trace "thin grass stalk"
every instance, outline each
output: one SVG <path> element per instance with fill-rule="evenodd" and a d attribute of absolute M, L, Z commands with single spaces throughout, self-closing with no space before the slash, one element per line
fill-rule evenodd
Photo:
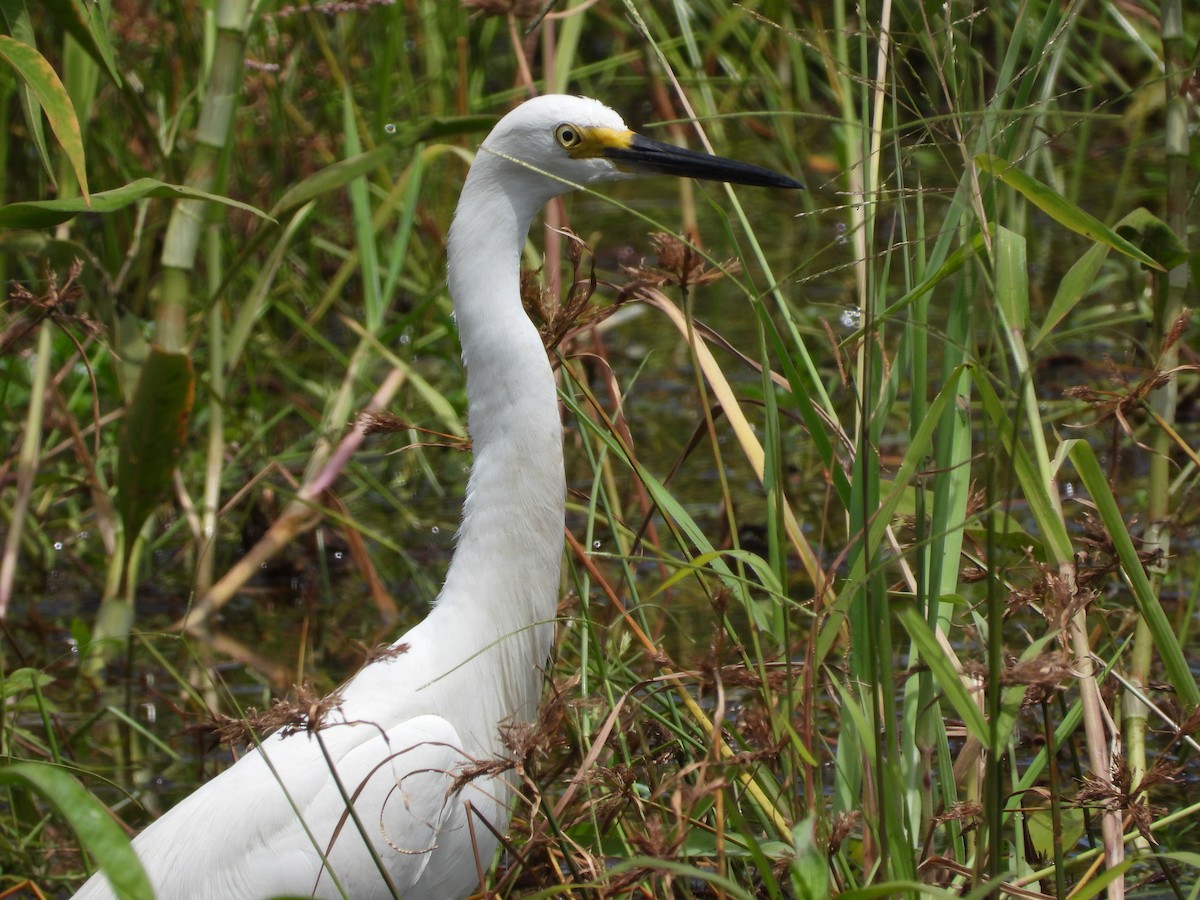
<path fill-rule="evenodd" d="M 997 879 L 1002 872 L 1003 832 L 1003 789 L 1001 781 L 1001 753 L 1008 736 L 1001 732 L 1001 678 L 1004 666 L 1003 654 L 1004 607 L 1000 572 L 995 565 L 988 565 L 985 614 L 987 626 L 986 641 L 987 682 L 985 696 L 980 699 L 988 719 L 989 732 L 985 747 L 982 798 L 984 840 L 980 840 L 975 869 L 982 881 Z M 985 470 L 987 510 L 985 516 L 985 554 L 989 561 L 1000 559 L 996 528 L 998 511 L 1008 507 L 999 503 L 997 466 L 989 465 Z M 984 440 L 986 444 L 988 431 L 985 424 Z M 1021 842 L 1014 840 L 1014 846 L 1021 846 Z"/>
<path fill-rule="evenodd" d="M 933 791 L 935 786 L 924 763 L 939 740 L 939 717 L 933 691 L 933 680 L 919 663 L 919 651 L 911 643 L 907 650 L 907 670 L 921 672 L 916 678 L 907 679 L 904 686 L 901 739 L 907 791 L 909 795 L 909 826 L 913 835 L 924 834 L 934 815 Z M 910 443 L 927 414 L 928 318 L 928 297 L 923 297 L 916 302 L 905 323 L 895 369 L 907 372 L 911 388 L 909 436 Z M 926 478 L 920 476 L 915 484 L 914 536 L 916 589 L 913 596 L 931 628 L 939 628 L 936 616 L 938 594 L 931 592 L 929 579 L 931 558 L 945 556 L 941 538 L 929 535 L 930 511 L 927 504 Z M 924 220 L 920 189 L 917 189 L 916 222 L 909 222 L 907 204 L 898 204 L 900 244 L 914 248 L 912 254 L 902 258 L 907 289 L 924 280 Z M 906 190 L 903 167 L 896 167 L 897 191 L 902 198 Z M 897 143 L 894 147 L 895 157 L 900 159 L 901 149 Z M 892 95 L 893 116 L 898 97 Z M 948 477 L 948 473 L 941 473 L 936 478 Z"/>
<path fill-rule="evenodd" d="M 861 812 L 868 822 L 879 822 L 878 780 L 883 774 L 863 764 L 875 729 L 866 727 L 867 718 L 859 707 L 865 696 L 854 701 L 836 684 L 842 698 L 841 732 L 837 745 L 833 791 L 835 813 Z M 845 191 L 853 198 L 862 196 L 862 163 L 864 138 L 859 135 L 861 125 L 854 104 L 854 84 L 849 74 L 857 70 L 850 58 L 846 4 L 837 2 L 833 7 L 833 46 L 823 48 L 827 78 L 838 106 L 839 124 L 842 135 L 839 145 L 846 179 Z M 861 427 L 861 401 L 856 412 L 860 425 L 854 429 L 855 457 L 847 499 L 848 534 L 858 535 L 853 554 L 864 554 L 866 510 L 862 467 L 866 466 Z M 871 674 L 865 666 L 863 648 L 870 646 L 871 636 L 866 630 L 868 616 L 863 611 L 863 598 L 857 590 L 849 595 L 843 588 L 843 599 L 850 606 L 848 619 L 852 676 L 861 684 L 871 685 Z M 852 202 L 848 206 L 847 232 L 854 243 L 853 253 L 857 308 L 861 310 L 864 305 L 866 249 L 861 204 Z M 879 851 L 869 843 L 873 839 L 869 828 L 864 828 L 863 867 L 868 872 L 878 863 Z M 865 389 L 860 378 L 857 383 L 860 397 Z M 817 662 L 825 656 L 818 647 Z M 845 712 L 858 712 L 847 720 Z M 859 727 L 845 727 L 852 722 Z"/>
<path fill-rule="evenodd" d="M 916 877 L 916 851 L 921 820 L 921 802 L 917 786 L 925 781 L 913 743 L 909 717 L 903 716 L 897 702 L 895 659 L 890 630 L 893 617 L 890 599 L 880 568 L 876 598 L 882 606 L 873 620 L 879 624 L 878 680 L 874 683 L 882 699 L 883 760 L 891 771 L 885 785 L 909 785 L 906 791 L 885 790 L 890 809 L 885 807 L 884 825 L 899 844 L 886 849 L 888 877 L 908 880 Z M 867 140 L 862 203 L 865 248 L 875 246 L 883 193 L 881 174 L 882 155 L 886 144 L 885 126 L 891 82 L 892 44 L 892 2 L 884 0 L 878 16 L 875 52 L 870 89 L 863 96 L 869 103 L 869 129 Z M 895 254 L 888 252 L 883 256 L 883 270 L 877 273 L 873 284 L 866 291 L 862 312 L 868 336 L 862 347 L 881 368 L 874 376 L 880 385 L 871 387 L 872 402 L 867 409 L 878 431 L 870 440 L 872 464 L 879 464 L 874 449 L 881 444 L 883 426 L 890 413 L 902 367 L 893 364 L 890 379 L 883 370 L 884 352 L 878 340 L 882 335 L 881 309 L 885 305 L 890 266 Z M 873 500 L 869 508 L 874 516 L 878 509 Z"/>
<path fill-rule="evenodd" d="M 43 423 L 45 418 L 47 389 L 52 361 L 53 336 L 56 325 L 48 315 L 38 328 L 37 348 L 22 441 L 18 459 L 16 478 L 16 496 L 12 506 L 10 524 L 5 539 L 0 567 L 0 618 L 4 617 L 12 595 L 20 549 L 41 452 Z"/>
<path fill-rule="evenodd" d="M 1165 152 L 1167 166 L 1165 196 L 1167 224 L 1186 247 L 1188 239 L 1188 200 L 1192 186 L 1188 179 L 1189 146 L 1187 98 L 1181 87 L 1188 74 L 1182 8 L 1178 0 L 1165 0 L 1160 11 L 1166 104 Z M 1145 549 L 1156 556 L 1148 572 L 1154 594 L 1160 595 L 1169 575 L 1172 516 L 1171 456 L 1179 390 L 1178 378 L 1172 377 L 1148 399 L 1153 414 L 1161 427 L 1154 429 L 1148 476 L 1147 525 L 1144 537 Z M 1148 621 L 1139 616 L 1128 677 L 1138 690 L 1125 692 L 1123 706 L 1126 731 L 1126 748 L 1133 784 L 1137 784 L 1148 770 L 1146 740 L 1148 709 L 1140 697 L 1149 684 L 1155 644 Z M 1154 273 L 1154 307 L 1151 358 L 1159 371 L 1174 372 L 1180 361 L 1179 339 L 1173 332 L 1183 311 L 1190 270 L 1185 261 L 1163 276 Z"/>
<path fill-rule="evenodd" d="M 194 580 L 195 590 L 198 595 L 206 594 L 213 582 L 220 495 L 225 453 L 225 420 L 224 411 L 227 400 L 226 373 L 226 344 L 223 303 L 215 302 L 210 305 L 208 316 L 209 392 L 205 475 L 198 530 L 194 536 L 197 546 L 196 570 Z M 208 295 L 215 296 L 222 279 L 220 230 L 211 223 L 206 231 Z"/>
<path fill-rule="evenodd" d="M 1025 344 L 1028 317 L 1027 270 L 1024 239 L 1001 227 L 996 236 L 997 307 L 1019 379 L 1022 413 L 1034 450 L 1034 465 L 1038 474 L 1037 490 L 1047 499 L 1058 530 L 1066 532 L 1054 474 L 1055 469 L 1050 462 L 1033 382 L 1033 375 Z M 1086 605 L 1079 602 L 1073 554 L 1061 553 L 1054 560 L 1065 593 L 1076 605 L 1068 626 L 1067 643 L 1073 655 L 1084 706 L 1084 722 L 1090 765 L 1094 778 L 1111 785 L 1113 772 L 1106 722 L 1107 716 L 1098 686 L 1087 624 Z M 1099 814 L 1106 851 L 1106 863 L 1110 870 L 1121 865 L 1124 855 L 1121 815 L 1118 809 L 1102 809 Z M 1124 891 L 1118 883 L 1110 889 L 1111 900 L 1120 900 Z"/>
<path fill-rule="evenodd" d="M 883 576 L 882 544 L 872 540 L 871 522 L 880 514 L 880 461 L 877 454 L 887 413 L 880 313 L 887 270 L 875 272 L 870 265 L 878 220 L 879 167 L 889 48 L 890 4 L 885 2 L 873 66 L 864 34 L 857 48 L 865 70 L 875 74 L 861 89 L 861 116 L 853 112 L 848 101 L 856 94 L 848 90 L 844 93 L 843 120 L 850 123 L 849 160 L 851 237 L 854 248 L 856 291 L 867 339 L 858 344 L 854 373 L 858 401 L 855 431 L 857 438 L 850 518 L 850 532 L 860 536 L 848 558 L 853 569 L 861 562 L 866 568 L 850 610 L 851 674 L 863 684 L 863 702 L 872 705 L 877 723 L 871 742 L 874 767 L 871 802 L 878 814 L 873 817 L 882 878 L 910 878 L 915 874 L 906 798 L 892 787 L 905 782 L 897 722 L 889 596 Z"/>
<path fill-rule="evenodd" d="M 934 451 L 935 476 L 929 532 L 935 537 L 928 564 L 928 583 L 931 593 L 925 615 L 930 627 L 943 634 L 949 634 L 952 618 L 951 604 L 943 599 L 957 594 L 967 509 L 971 490 L 973 440 L 970 418 L 964 412 L 970 405 L 971 380 L 967 370 L 967 353 L 972 344 L 971 293 L 968 276 L 955 283 L 942 348 L 943 359 L 941 384 L 955 384 L 955 401 L 946 408 L 938 425 Z M 939 772 L 953 772 L 954 768 L 943 718 L 937 714 L 942 704 L 933 704 L 934 685 L 931 676 L 923 675 L 919 677 L 922 709 L 930 709 L 931 731 L 925 733 L 933 742 Z M 960 799 L 955 779 L 942 777 L 933 782 L 940 808 L 953 809 Z M 959 848 L 966 862 L 967 848 L 958 822 L 949 822 L 951 846 Z"/>

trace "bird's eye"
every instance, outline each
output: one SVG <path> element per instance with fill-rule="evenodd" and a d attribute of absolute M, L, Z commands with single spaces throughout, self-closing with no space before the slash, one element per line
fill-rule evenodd
<path fill-rule="evenodd" d="M 556 139 L 561 146 L 566 149 L 570 149 L 579 145 L 582 139 L 579 130 L 573 126 L 564 124 L 558 126 L 555 131 L 555 135 Z"/>

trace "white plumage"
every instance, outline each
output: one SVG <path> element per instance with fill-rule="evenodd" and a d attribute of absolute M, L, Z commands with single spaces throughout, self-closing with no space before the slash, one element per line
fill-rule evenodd
<path fill-rule="evenodd" d="M 524 313 L 519 296 L 520 252 L 534 216 L 549 199 L 573 187 L 622 177 L 621 168 L 781 187 L 799 187 L 793 180 L 750 166 L 657 143 L 630 133 L 618 115 L 593 99 L 547 95 L 527 102 L 503 118 L 485 141 L 467 176 L 448 239 L 448 275 L 467 372 L 469 426 L 475 453 L 457 545 L 443 589 L 428 617 L 396 641 L 408 649 L 370 663 L 335 693 L 339 702 L 314 733 L 276 734 L 148 827 L 132 844 L 161 898 L 248 900 L 284 895 L 363 899 L 393 896 L 381 868 L 404 900 L 463 898 L 479 886 L 478 871 L 488 867 L 508 820 L 510 789 L 501 777 L 478 777 L 451 793 L 452 782 L 465 766 L 504 755 L 500 726 L 534 719 L 551 644 L 560 576 L 565 487 L 556 383 L 537 331 Z M 113 897 L 106 879 L 98 873 L 75 895 L 82 900 Z M 326 757 L 352 800 L 362 831 L 350 817 Z"/>

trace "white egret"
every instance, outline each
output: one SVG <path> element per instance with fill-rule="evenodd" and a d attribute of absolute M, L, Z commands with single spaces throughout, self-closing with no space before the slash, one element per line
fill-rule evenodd
<path fill-rule="evenodd" d="M 441 594 L 427 617 L 395 642 L 395 652 L 368 664 L 337 691 L 316 728 L 285 737 L 277 733 L 145 829 L 132 843 L 160 898 L 236 900 L 286 896 L 459 899 L 476 889 L 508 822 L 509 790 L 502 776 L 482 776 L 461 784 L 454 779 L 470 763 L 505 756 L 500 726 L 535 718 L 550 649 L 559 588 L 565 501 L 561 427 L 555 381 L 539 335 L 521 307 L 518 262 L 533 217 L 548 200 L 573 188 L 642 173 L 659 173 L 780 188 L 801 187 L 794 179 L 749 165 L 652 141 L 630 132 L 618 115 L 597 101 L 571 96 L 543 96 L 526 102 L 504 117 L 484 142 L 468 173 L 448 238 L 448 280 L 462 345 L 474 457 L 457 544 Z M 114 896 L 102 872 L 94 875 L 75 897 L 89 899 Z M 342 791 L 354 799 L 350 818 Z"/>

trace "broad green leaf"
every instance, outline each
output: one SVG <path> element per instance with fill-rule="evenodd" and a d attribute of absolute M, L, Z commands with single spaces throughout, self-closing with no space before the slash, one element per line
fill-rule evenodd
<path fill-rule="evenodd" d="M 34 47 L 7 35 L 0 34 L 0 55 L 30 88 L 41 106 L 74 172 L 84 201 L 89 197 L 81 129 L 68 93 L 52 66 Z"/>
<path fill-rule="evenodd" d="M 1049 187 L 1002 158 L 991 154 L 981 154 L 975 157 L 976 165 L 982 170 L 991 174 L 1018 192 L 1053 219 L 1069 229 L 1091 240 L 1105 244 L 1151 268 L 1165 272 L 1165 267 L 1098 219 L 1067 200 Z"/>
<path fill-rule="evenodd" d="M 111 817 L 106 808 L 89 793 L 68 771 L 46 764 L 19 762 L 0 769 L 0 785 L 29 790 L 41 796 L 69 823 L 79 839 L 81 846 L 89 852 L 108 878 L 116 895 L 124 900 L 154 900 L 153 889 L 123 830 Z"/>
<path fill-rule="evenodd" d="M 129 404 L 120 432 L 117 477 L 117 507 L 125 528 L 127 549 L 131 547 L 147 516 L 168 496 L 174 472 L 185 442 L 194 393 L 194 374 L 189 356 L 182 353 L 169 353 L 154 346 L 145 362 L 135 393 Z"/>
<path fill-rule="evenodd" d="M 1031 351 L 1037 347 L 1081 300 L 1096 288 L 1096 278 L 1111 247 L 1097 242 L 1073 265 L 1063 277 L 1042 325 L 1030 346 Z M 1142 248 L 1169 267 L 1176 266 L 1187 259 L 1187 251 L 1178 238 L 1162 221 L 1143 208 L 1139 208 L 1121 219 L 1115 227 L 1117 232 Z"/>
<path fill-rule="evenodd" d="M 397 126 L 388 141 L 405 146 L 422 142 L 460 136 L 466 134 L 490 131 L 498 121 L 497 116 L 487 115 L 432 117 L 423 118 Z"/>
<path fill-rule="evenodd" d="M 118 188 L 93 194 L 89 205 L 81 198 L 58 200 L 16 202 L 0 208 L 0 228 L 42 228 L 55 226 L 85 212 L 102 213 L 113 212 L 145 199 L 195 199 L 216 203 L 246 211 L 266 220 L 273 221 L 269 215 L 250 205 L 221 196 L 180 185 L 173 185 L 151 178 L 142 178 Z"/>
<path fill-rule="evenodd" d="M 1126 872 L 1132 867 L 1134 860 L 1127 857 L 1123 862 L 1098 874 L 1095 878 L 1088 881 L 1070 894 L 1072 900 L 1089 900 L 1093 897 L 1098 897 L 1105 893 L 1108 885 L 1123 879 Z"/>
<path fill-rule="evenodd" d="M 1026 358 L 1023 335 L 1027 332 L 1029 322 L 1028 269 L 1025 237 L 1001 225 L 995 229 L 994 247 L 996 282 L 996 306 L 1006 331 L 1006 337 L 1010 344 L 1017 343 L 1011 350 L 1016 358 Z"/>
<path fill-rule="evenodd" d="M 54 677 L 36 669 L 26 667 L 13 670 L 0 680 L 0 698 L 10 698 L 22 693 L 31 691 L 36 687 L 43 687 L 54 681 Z"/>
<path fill-rule="evenodd" d="M 313 174 L 288 190 L 272 208 L 270 215 L 277 218 L 317 197 L 341 188 L 354 179 L 390 161 L 400 148 L 427 141 L 490 129 L 497 121 L 493 115 L 421 119 L 398 126 L 385 142 L 372 149 L 337 162 Z"/>
<path fill-rule="evenodd" d="M 816 816 L 811 816 L 796 824 L 793 830 L 793 856 L 791 864 L 792 883 L 796 896 L 802 900 L 826 900 L 829 896 L 829 861 L 823 846 L 819 847 L 814 839 L 814 831 L 817 827 Z"/>

